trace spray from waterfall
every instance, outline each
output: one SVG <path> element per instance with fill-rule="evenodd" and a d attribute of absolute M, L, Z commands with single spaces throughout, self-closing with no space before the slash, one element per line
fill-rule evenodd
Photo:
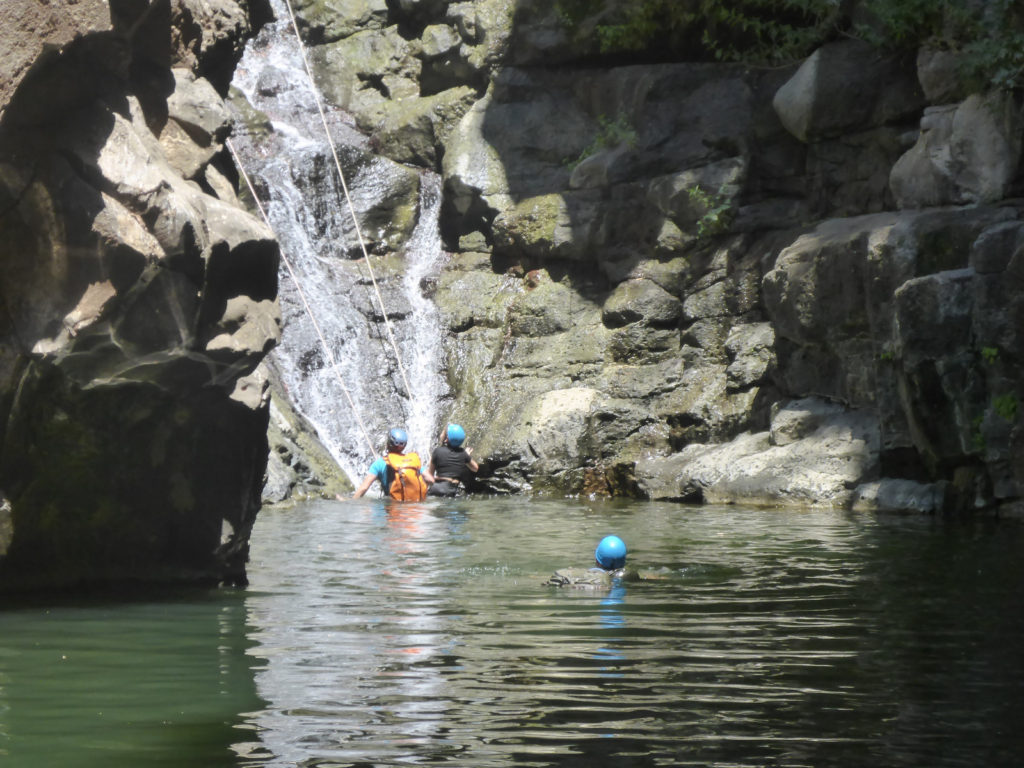
<path fill-rule="evenodd" d="M 382 436 L 390 426 L 403 425 L 410 431 L 410 448 L 427 454 L 435 437 L 443 381 L 439 371 L 440 337 L 436 308 L 422 294 L 421 283 L 439 270 L 443 256 L 438 228 L 441 186 L 435 174 L 422 172 L 417 227 L 403 249 L 405 266 L 400 295 L 385 289 L 383 300 L 372 272 L 366 281 L 368 259 L 356 262 L 347 257 L 362 240 L 356 216 L 382 203 L 397 172 L 393 163 L 370 153 L 366 139 L 342 112 L 320 108 L 283 0 L 272 0 L 278 22 L 267 25 L 249 45 L 236 72 L 234 84 L 270 121 L 270 130 L 236 129 L 234 144 L 263 201 L 267 217 L 295 274 L 282 273 L 279 292 L 284 328 L 282 341 L 270 359 L 291 402 L 315 427 L 325 445 L 353 481 L 362 476 L 371 458 L 353 410 L 345 401 L 338 380 L 342 379 L 373 436 Z M 387 310 L 373 306 L 391 300 L 409 309 L 395 313 L 391 350 L 384 341 L 392 333 Z M 333 170 L 330 160 L 345 157 L 347 184 Z M 349 199 L 354 217 L 343 203 Z"/>

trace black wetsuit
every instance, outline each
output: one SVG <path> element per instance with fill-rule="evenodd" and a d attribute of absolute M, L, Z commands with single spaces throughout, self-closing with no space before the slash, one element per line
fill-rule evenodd
<path fill-rule="evenodd" d="M 447 445 L 439 445 L 433 452 L 431 458 L 433 465 L 435 481 L 428 491 L 428 495 L 437 496 L 454 496 L 463 491 L 472 474 L 467 464 L 471 459 L 469 454 L 462 448 L 453 448 Z"/>

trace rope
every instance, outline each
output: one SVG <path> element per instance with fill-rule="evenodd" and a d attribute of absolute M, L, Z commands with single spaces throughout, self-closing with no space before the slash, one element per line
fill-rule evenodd
<path fill-rule="evenodd" d="M 366 263 L 382 315 L 389 340 L 394 351 L 398 368 L 410 402 L 413 396 L 392 329 L 374 273 L 354 208 L 345 178 L 330 131 L 301 36 L 290 0 L 285 0 L 292 26 L 295 32 L 304 67 L 310 82 L 314 100 L 326 135 L 362 252 Z"/>
<path fill-rule="evenodd" d="M 371 455 L 376 457 L 377 453 L 360 413 L 353 399 L 340 374 L 337 362 L 325 338 L 290 262 L 282 248 L 281 257 L 291 278 L 302 303 L 313 325 L 321 344 L 327 355 L 330 365 L 353 412 L 370 449 Z M 268 228 L 273 232 L 273 227 L 250 179 L 237 153 L 229 138 L 225 143 L 230 151 L 241 174 L 245 181 Z"/>

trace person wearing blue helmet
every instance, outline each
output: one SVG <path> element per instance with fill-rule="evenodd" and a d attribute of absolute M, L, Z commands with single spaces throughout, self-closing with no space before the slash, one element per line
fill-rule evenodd
<path fill-rule="evenodd" d="M 595 558 L 597 566 L 606 571 L 616 571 L 625 567 L 627 549 L 624 541 L 616 535 L 608 535 L 601 539 L 595 550 Z"/>
<path fill-rule="evenodd" d="M 466 491 L 467 484 L 479 469 L 477 462 L 471 458 L 472 449 L 465 447 L 466 432 L 460 425 L 451 423 L 442 431 L 440 438 L 441 443 L 432 453 L 427 473 L 434 481 L 427 494 L 431 496 L 451 497 Z"/>
<path fill-rule="evenodd" d="M 624 541 L 616 535 L 607 535 L 600 540 L 595 550 L 595 566 L 587 569 L 581 568 L 568 568 L 557 570 L 544 584 L 548 586 L 568 587 L 578 589 L 610 589 L 623 582 L 636 581 L 641 578 L 637 572 L 626 568 L 627 547 Z"/>
<path fill-rule="evenodd" d="M 369 490 L 375 481 L 379 482 L 383 491 L 390 497 L 398 500 L 413 501 L 422 500 L 427 492 L 429 477 L 423 472 L 418 455 L 414 453 L 404 453 L 409 439 L 405 429 L 393 428 L 388 432 L 385 455 L 374 460 L 362 482 L 353 494 L 353 498 L 360 498 Z"/>

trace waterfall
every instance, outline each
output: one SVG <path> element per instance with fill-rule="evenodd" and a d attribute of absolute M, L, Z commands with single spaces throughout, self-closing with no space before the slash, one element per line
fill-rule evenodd
<path fill-rule="evenodd" d="M 366 436 L 344 393 L 347 388 L 376 450 L 382 450 L 384 433 L 392 426 L 404 426 L 410 434 L 410 448 L 427 456 L 437 436 L 439 407 L 446 393 L 440 370 L 440 332 L 436 307 L 423 294 L 421 284 L 437 274 L 444 257 L 439 235 L 440 181 L 435 173 L 410 170 L 373 154 L 348 116 L 325 105 L 326 116 L 364 237 L 383 252 L 397 251 L 403 256 L 401 280 L 383 276 L 372 253 L 375 275 L 412 393 L 407 392 L 385 329 L 377 295 L 370 278 L 317 108 L 313 89 L 283 0 L 272 0 L 277 21 L 267 24 L 245 50 L 233 83 L 271 123 L 268 131 L 259 117 L 246 116 L 237 122 L 233 144 L 259 195 L 273 229 L 337 363 L 335 372 L 302 302 L 295 282 L 282 263 L 279 294 L 284 326 L 281 344 L 272 352 L 269 361 L 291 403 L 315 426 L 323 443 L 354 482 L 362 477 L 372 457 Z M 365 220 L 375 220 L 410 179 L 418 185 L 417 223 L 402 243 L 386 221 L 368 229 Z"/>

